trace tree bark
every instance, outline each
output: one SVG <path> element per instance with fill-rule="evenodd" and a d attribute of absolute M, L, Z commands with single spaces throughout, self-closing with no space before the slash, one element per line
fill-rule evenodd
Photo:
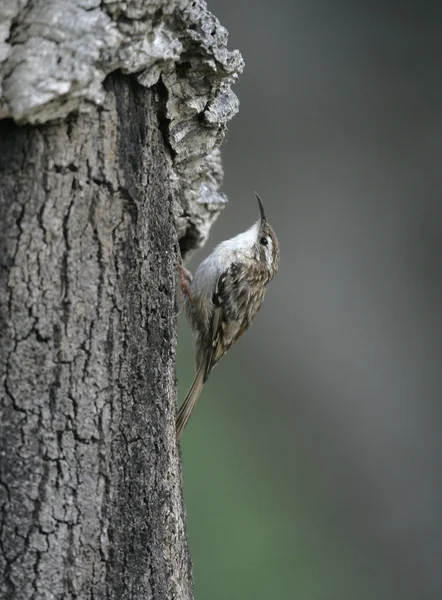
<path fill-rule="evenodd" d="M 241 66 L 240 55 L 227 52 L 225 32 L 201 3 L 150 3 L 143 14 L 135 1 L 129 16 L 117 2 L 108 5 L 108 12 L 97 2 L 70 4 L 82 12 L 81 35 L 70 33 L 81 48 L 87 23 L 108 20 L 108 59 L 94 57 L 106 79 L 93 99 L 91 81 L 87 92 L 54 90 L 52 64 L 35 78 L 25 64 L 49 41 L 57 39 L 58 25 L 42 37 L 32 13 L 42 6 L 38 1 L 29 8 L 17 10 L 10 22 L 7 57 L 0 72 L 3 76 L 2 117 L 0 124 L 0 327 L 1 424 L 0 439 L 0 596 L 6 599 L 111 598 L 115 599 L 192 598 L 192 579 L 183 512 L 179 453 L 174 432 L 177 392 L 175 373 L 176 323 L 175 286 L 180 247 L 184 253 L 202 243 L 224 199 L 217 191 L 222 174 L 217 147 L 223 137 L 226 121 L 237 109 L 229 88 Z M 137 52 L 153 29 L 164 36 L 161 58 L 156 61 L 146 58 L 147 66 L 121 55 Z M 206 45 L 208 23 L 215 23 L 216 44 Z M 67 6 L 66 2 L 48 3 L 60 14 Z M 69 58 L 80 71 L 81 52 Z M 65 60 L 63 39 L 54 50 Z M 48 8 L 41 15 L 53 24 L 53 15 Z M 59 70 L 59 79 L 79 76 Z M 17 68 L 24 84 L 17 88 Z"/>

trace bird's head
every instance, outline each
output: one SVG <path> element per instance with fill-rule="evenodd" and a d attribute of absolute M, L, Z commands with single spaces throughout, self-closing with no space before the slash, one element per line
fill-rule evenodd
<path fill-rule="evenodd" d="M 255 259 L 266 265 L 271 279 L 276 274 L 279 268 L 280 249 L 278 240 L 272 227 L 268 224 L 261 198 L 255 190 L 255 195 L 258 203 L 260 214 L 260 218 L 252 228 L 255 234 L 255 238 L 253 246 L 253 252 Z"/>
<path fill-rule="evenodd" d="M 244 232 L 230 239 L 223 242 L 215 249 L 214 253 L 222 263 L 229 261 L 240 259 L 244 260 L 252 267 L 259 270 L 264 274 L 267 281 L 273 278 L 277 272 L 279 267 L 279 243 L 272 227 L 268 224 L 262 202 L 258 194 L 255 191 L 260 213 L 260 217 L 256 223 L 250 228 Z"/>

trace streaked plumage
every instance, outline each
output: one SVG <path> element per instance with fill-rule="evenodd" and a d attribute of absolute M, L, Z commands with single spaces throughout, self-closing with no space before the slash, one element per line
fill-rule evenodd
<path fill-rule="evenodd" d="M 273 230 L 267 222 L 261 200 L 255 191 L 260 210 L 260 219 L 247 231 L 219 244 L 207 258 L 200 264 L 190 285 L 190 294 L 186 299 L 186 311 L 193 329 L 196 333 L 197 371 L 194 381 L 185 399 L 178 412 L 177 421 L 177 438 L 180 438 L 207 378 L 214 366 L 227 351 L 246 330 L 260 308 L 265 295 L 267 285 L 277 272 L 279 267 L 279 243 Z"/>

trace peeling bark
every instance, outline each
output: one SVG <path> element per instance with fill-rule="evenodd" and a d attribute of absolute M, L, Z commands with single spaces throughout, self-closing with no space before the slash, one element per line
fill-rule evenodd
<path fill-rule="evenodd" d="M 209 11 L 203 0 L 61 0 L 9 0 L 8 7 L 0 7 L 0 118 L 11 117 L 18 123 L 42 123 L 63 118 L 75 111 L 88 112 L 103 104 L 106 95 L 102 83 L 107 75 L 118 70 L 128 74 L 132 73 L 144 87 L 163 84 L 167 95 L 165 102 L 165 128 L 172 158 L 171 178 L 174 191 L 179 200 L 174 212 L 179 237 L 187 237 L 184 247 L 188 249 L 201 245 L 206 241 L 211 225 L 226 202 L 225 196 L 217 191 L 223 176 L 218 147 L 224 137 L 227 123 L 238 111 L 239 102 L 231 88 L 244 66 L 240 52 L 227 50 L 227 31 Z"/>
<path fill-rule="evenodd" d="M 68 2 L 18 2 L 0 10 L 0 109 L 0 160 L 0 596 L 8 600 L 89 598 L 130 599 L 192 599 L 192 585 L 183 511 L 180 464 L 175 435 L 176 390 L 175 369 L 176 328 L 175 285 L 179 247 L 184 253 L 201 244 L 225 199 L 217 191 L 222 175 L 218 146 L 224 135 L 226 123 L 238 108 L 230 87 L 242 65 L 240 55 L 226 51 L 226 33 L 202 2 Z M 51 46 L 49 64 L 36 60 Z"/>

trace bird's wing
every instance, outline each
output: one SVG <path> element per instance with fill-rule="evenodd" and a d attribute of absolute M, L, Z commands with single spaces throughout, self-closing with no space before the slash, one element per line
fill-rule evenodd
<path fill-rule="evenodd" d="M 214 309 L 211 326 L 211 345 L 208 353 L 206 367 L 205 380 L 206 380 L 210 372 L 226 351 L 223 341 L 223 335 L 225 327 L 225 322 L 223 319 L 223 307 L 219 307 Z"/>
<path fill-rule="evenodd" d="M 242 335 L 246 330 L 248 328 L 249 324 L 250 323 L 245 320 L 243 320 L 235 336 L 230 345 L 233 345 Z"/>
<path fill-rule="evenodd" d="M 237 310 L 232 304 L 232 265 L 230 270 L 220 275 L 218 279 L 212 299 L 215 308 L 213 312 L 210 330 L 211 347 L 208 351 L 205 380 L 208 376 L 215 365 L 247 328 L 247 322 L 238 320 Z"/>
<path fill-rule="evenodd" d="M 195 378 L 178 412 L 176 423 L 177 433 L 177 438 L 180 438 L 195 406 L 207 378 L 213 368 L 234 342 L 240 337 L 247 327 L 247 323 L 243 322 L 239 326 L 231 305 L 230 272 L 228 271 L 219 276 L 217 281 L 212 299 L 214 309 L 211 318 L 207 347 L 198 366 Z"/>

